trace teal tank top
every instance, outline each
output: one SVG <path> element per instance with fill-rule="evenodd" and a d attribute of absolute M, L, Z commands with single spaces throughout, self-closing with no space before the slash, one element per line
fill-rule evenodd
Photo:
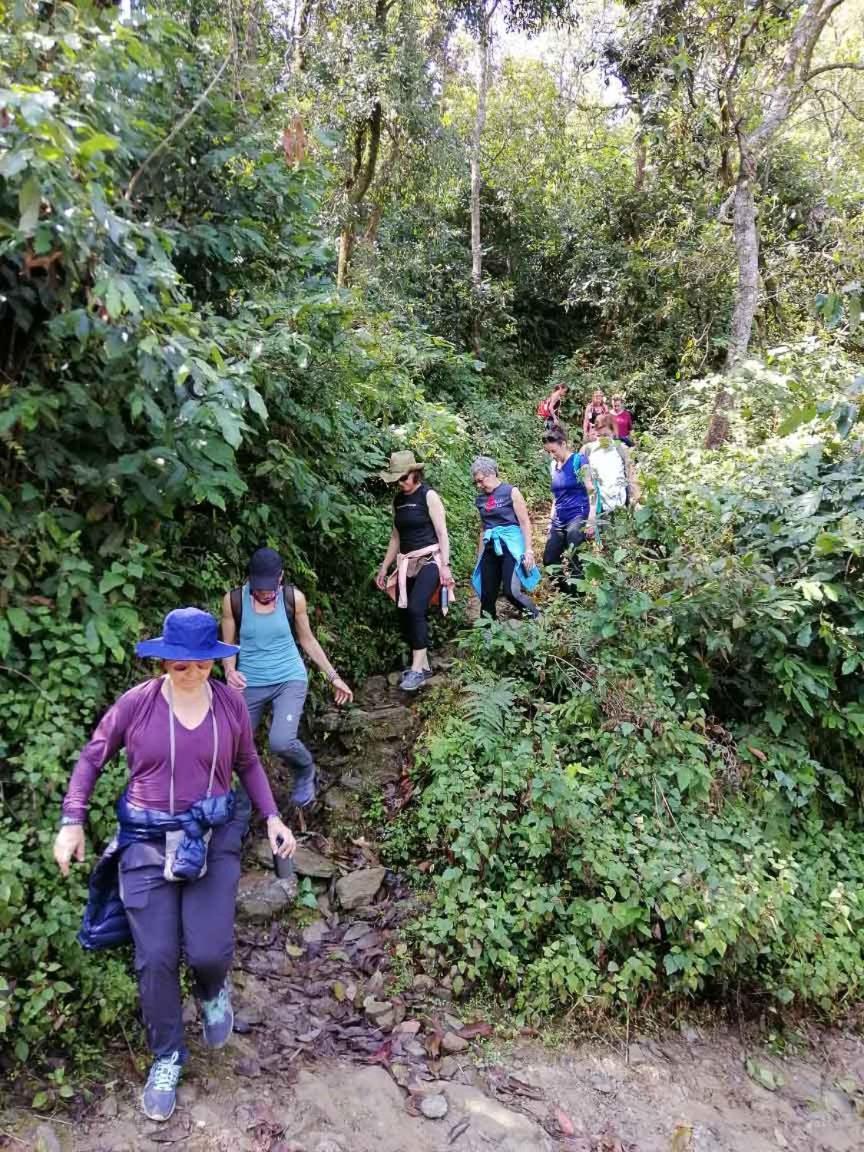
<path fill-rule="evenodd" d="M 248 585 L 244 584 L 242 590 L 242 613 L 239 642 L 238 668 L 246 678 L 248 687 L 262 687 L 293 681 L 307 681 L 307 671 L 299 652 L 287 614 L 281 589 L 277 598 L 275 610 L 271 613 L 262 614 L 255 611 Z"/>

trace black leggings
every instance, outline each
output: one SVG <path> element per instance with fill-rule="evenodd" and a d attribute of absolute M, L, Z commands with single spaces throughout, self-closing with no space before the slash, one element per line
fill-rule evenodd
<path fill-rule="evenodd" d="M 544 567 L 559 565 L 568 549 L 574 549 L 586 539 L 584 530 L 586 522 L 580 516 L 563 525 L 559 525 L 554 520 L 550 526 L 549 535 L 544 548 L 543 561 Z M 582 574 L 582 566 L 574 550 L 568 556 L 571 578 L 579 579 Z M 561 570 L 554 577 L 556 585 L 559 589 L 565 591 L 570 590 L 567 573 Z"/>
<path fill-rule="evenodd" d="M 538 610 L 533 602 L 522 590 L 521 582 L 516 572 L 517 562 L 507 548 L 502 548 L 502 555 L 498 556 L 495 551 L 493 542 L 488 542 L 485 547 L 480 560 L 481 602 L 481 611 L 496 620 L 497 616 L 496 602 L 502 585 L 505 598 L 519 611 L 533 617 L 538 616 Z"/>
<path fill-rule="evenodd" d="M 412 651 L 428 649 L 428 617 L 429 602 L 439 583 L 439 569 L 436 563 L 427 563 L 419 571 L 416 576 L 408 579 L 406 583 L 407 593 L 407 608 L 399 609 L 400 625 L 403 637 Z"/>

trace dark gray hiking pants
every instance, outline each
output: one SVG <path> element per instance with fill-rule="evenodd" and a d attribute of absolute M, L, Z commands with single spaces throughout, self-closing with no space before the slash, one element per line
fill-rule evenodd
<path fill-rule="evenodd" d="M 214 999 L 228 975 L 233 960 L 235 904 L 240 872 L 240 852 L 243 828 L 236 815 L 229 824 L 214 828 L 208 848 L 206 875 L 195 881 L 169 881 L 164 878 L 164 842 L 133 843 L 123 851 L 119 866 L 121 895 L 132 932 L 141 1008 L 149 1046 L 156 1057 L 169 1056 L 176 1051 L 186 1058 L 179 970 L 182 955 L 194 974 L 197 995 L 202 999 Z"/>
<path fill-rule="evenodd" d="M 306 680 L 292 680 L 280 684 L 245 688 L 244 694 L 253 732 L 257 730 L 268 704 L 273 706 L 269 732 L 269 751 L 290 768 L 294 776 L 294 790 L 291 803 L 303 806 L 314 800 L 314 760 L 309 750 L 297 736 L 308 687 Z M 252 807 L 242 784 L 236 788 L 237 800 L 236 812 L 244 822 L 244 832 L 248 825 Z"/>

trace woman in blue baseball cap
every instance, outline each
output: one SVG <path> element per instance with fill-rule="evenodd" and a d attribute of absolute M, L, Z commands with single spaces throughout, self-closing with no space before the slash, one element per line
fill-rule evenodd
<path fill-rule="evenodd" d="M 219 642 L 216 618 L 190 606 L 167 614 L 161 636 L 137 644 L 137 655 L 161 660 L 164 673 L 127 691 L 104 715 L 78 759 L 65 798 L 53 855 L 65 877 L 72 859 L 85 860 L 84 824 L 90 795 L 103 768 L 124 747 L 129 771 L 127 787 L 117 804 L 119 830 L 94 871 L 81 941 L 87 948 L 99 948 L 133 939 L 142 1012 L 154 1060 L 142 1097 L 142 1109 L 151 1120 L 167 1120 L 174 1111 L 177 1085 L 186 1056 L 179 971 L 181 953 L 194 973 L 205 1044 L 216 1049 L 228 1042 L 234 1025 L 228 978 L 233 956 L 235 900 L 239 878 L 243 821 L 236 816 L 230 777 L 236 770 L 255 806 L 266 819 L 272 851 L 283 858 L 294 854 L 294 836 L 281 819 L 256 749 L 244 699 L 223 683 L 209 681 L 214 661 L 237 653 L 237 647 Z"/>

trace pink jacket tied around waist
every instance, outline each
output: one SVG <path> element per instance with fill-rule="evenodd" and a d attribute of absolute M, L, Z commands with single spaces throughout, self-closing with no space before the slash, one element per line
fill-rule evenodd
<path fill-rule="evenodd" d="M 397 554 L 395 571 L 388 578 L 386 590 L 391 599 L 395 600 L 399 608 L 407 608 L 408 601 L 407 584 L 408 579 L 413 578 L 421 568 L 430 561 L 435 563 L 439 571 L 439 588 L 430 602 L 435 602 L 439 596 L 442 568 L 440 547 L 437 543 L 411 552 Z M 455 600 L 454 590 L 450 589 L 449 598 L 451 602 Z"/>

